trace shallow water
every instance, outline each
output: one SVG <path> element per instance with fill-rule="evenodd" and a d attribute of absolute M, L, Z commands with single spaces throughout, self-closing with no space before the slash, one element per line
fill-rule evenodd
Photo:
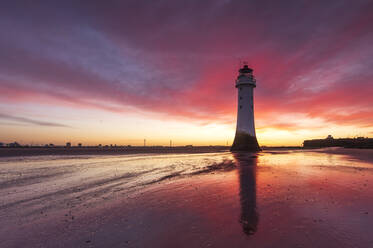
<path fill-rule="evenodd" d="M 322 149 L 318 150 L 269 150 L 256 154 L 235 154 L 227 153 L 156 155 L 152 154 L 109 156 L 48 156 L 0 159 L 0 247 L 214 247 L 373 247 L 373 173 L 372 152 L 367 150 L 339 149 Z"/>

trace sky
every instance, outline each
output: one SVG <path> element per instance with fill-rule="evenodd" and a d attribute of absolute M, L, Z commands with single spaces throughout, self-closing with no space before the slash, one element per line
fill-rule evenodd
<path fill-rule="evenodd" d="M 109 144 L 128 145 L 142 145 L 145 138 L 148 145 L 168 145 L 171 139 L 174 145 L 230 145 L 233 141 L 236 123 L 237 93 L 234 84 L 241 61 L 247 61 L 257 79 L 254 95 L 255 122 L 258 141 L 262 145 L 272 146 L 285 145 L 301 145 L 304 139 L 323 138 L 330 134 L 336 137 L 373 136 L 373 0 L 332 0 L 328 1 L 300 0 L 288 1 L 244 0 L 223 0 L 97 1 L 37 1 L 4 1 L 0 3 L 0 142 L 19 142 L 25 144 L 63 144 L 68 141 L 85 145 Z"/>

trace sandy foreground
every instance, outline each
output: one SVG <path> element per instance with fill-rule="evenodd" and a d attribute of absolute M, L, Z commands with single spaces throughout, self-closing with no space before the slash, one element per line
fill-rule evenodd
<path fill-rule="evenodd" d="M 373 247 L 373 150 L 332 148 L 316 150 L 268 150 L 255 154 L 233 154 L 228 152 L 193 154 L 161 154 L 45 156 L 21 157 L 0 157 L 0 247 L 294 247 Z"/>

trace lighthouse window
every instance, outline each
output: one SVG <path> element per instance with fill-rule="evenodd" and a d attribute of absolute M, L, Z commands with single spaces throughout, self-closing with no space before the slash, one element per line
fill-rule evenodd
<path fill-rule="evenodd" d="M 242 105 L 240 105 L 239 108 L 242 109 Z"/>
<path fill-rule="evenodd" d="M 242 100 L 242 97 L 240 95 L 240 100 Z"/>

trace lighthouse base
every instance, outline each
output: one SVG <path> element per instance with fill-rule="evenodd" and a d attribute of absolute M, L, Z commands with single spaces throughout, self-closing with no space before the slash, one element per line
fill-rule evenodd
<path fill-rule="evenodd" d="M 233 151 L 245 151 L 252 152 L 261 151 L 261 150 L 257 141 L 256 137 L 248 134 L 244 132 L 236 132 L 235 138 L 232 146 L 230 150 Z"/>

